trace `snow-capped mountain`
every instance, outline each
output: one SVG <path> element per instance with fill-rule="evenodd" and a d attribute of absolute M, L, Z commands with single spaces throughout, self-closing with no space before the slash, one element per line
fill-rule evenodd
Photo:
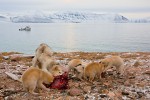
<path fill-rule="evenodd" d="M 13 17 L 11 17 L 11 21 L 17 23 L 23 22 L 40 23 L 53 23 L 60 22 L 69 23 L 73 23 L 90 22 L 96 22 L 94 21 L 99 22 L 128 22 L 128 19 L 121 15 L 117 14 L 105 14 L 91 13 L 75 12 L 56 12 L 54 13 L 43 13 L 37 14 L 37 13 L 30 15 L 25 15 Z"/>
<path fill-rule="evenodd" d="M 133 19 L 129 22 L 138 23 L 150 23 L 150 17 L 146 17 L 148 18 L 138 19 Z"/>
<path fill-rule="evenodd" d="M 0 15 L 0 22 L 9 22 L 10 21 L 9 17 L 8 17 L 4 15 Z"/>
<path fill-rule="evenodd" d="M 104 22 L 115 23 L 129 23 L 127 22 L 134 23 L 150 23 L 150 16 L 149 18 L 139 19 L 129 19 L 121 15 L 117 14 L 104 13 L 94 12 L 74 12 L 76 11 L 61 12 L 57 11 L 53 12 L 39 11 L 34 11 L 36 12 L 25 13 L 21 13 L 5 14 L 6 15 L 0 14 L 0 21 L 10 21 L 16 23 L 83 23 L 92 22 L 96 23 L 101 22 L 106 23 Z"/>

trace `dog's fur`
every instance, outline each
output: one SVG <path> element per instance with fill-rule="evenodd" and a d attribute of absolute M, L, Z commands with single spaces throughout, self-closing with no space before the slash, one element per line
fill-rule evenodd
<path fill-rule="evenodd" d="M 43 70 L 45 70 L 49 69 L 53 66 L 57 64 L 58 64 L 55 60 L 55 59 L 51 57 L 44 53 L 42 53 L 37 59 L 36 61 L 38 62 L 36 62 L 39 68 Z M 34 60 L 33 59 L 33 61 L 34 61 Z"/>
<path fill-rule="evenodd" d="M 38 66 L 38 67 L 43 67 L 41 65 L 43 65 L 41 64 L 41 61 L 44 61 L 44 60 L 40 60 L 46 57 L 46 58 L 50 58 L 51 59 L 53 54 L 53 52 L 51 49 L 47 44 L 44 43 L 40 44 L 40 46 L 36 49 L 36 51 L 35 51 L 35 57 L 33 58 L 33 60 L 32 60 L 32 66 L 37 67 Z M 44 56 L 46 56 L 44 57 Z M 50 61 L 49 61 L 50 62 Z"/>
<path fill-rule="evenodd" d="M 62 75 L 63 74 L 62 67 L 59 65 L 55 65 L 51 67 L 49 67 L 48 71 L 52 73 L 53 77 L 54 76 Z"/>
<path fill-rule="evenodd" d="M 48 91 L 51 90 L 47 88 L 42 84 L 44 83 L 48 84 L 52 82 L 53 82 L 54 78 L 52 74 L 50 72 L 46 71 L 42 71 L 41 69 L 34 67 L 30 67 L 30 68 L 26 70 L 23 74 L 21 78 L 21 80 L 23 84 L 24 89 L 26 89 L 29 93 L 37 95 L 35 94 L 39 94 L 34 92 L 34 91 L 36 87 L 42 88 L 43 89 Z"/>
<path fill-rule="evenodd" d="M 36 49 L 35 54 L 37 57 L 41 54 L 44 53 L 50 56 L 54 55 L 53 54 L 53 51 L 52 50 L 47 44 L 43 43 L 41 43 L 39 47 Z"/>
<path fill-rule="evenodd" d="M 84 68 L 85 67 L 84 62 L 83 63 L 81 59 L 73 59 L 68 63 L 69 69 L 69 71 L 73 71 L 73 73 L 78 79 L 83 80 L 83 76 Z"/>
<path fill-rule="evenodd" d="M 43 43 L 41 44 L 40 45 L 36 50 L 35 55 L 35 56 L 32 61 L 32 66 L 37 67 L 37 65 L 40 69 L 45 70 L 49 69 L 49 67 L 51 67 L 56 64 L 58 64 L 53 57 L 52 58 L 53 53 L 51 49 L 47 44 Z"/>
<path fill-rule="evenodd" d="M 70 71 L 79 65 L 83 64 L 82 63 L 81 59 L 71 59 L 73 60 L 69 61 L 68 65 L 69 67 L 69 71 Z"/>
<path fill-rule="evenodd" d="M 122 76 L 124 72 L 124 63 L 123 59 L 119 56 L 112 56 L 101 60 L 100 63 L 104 64 L 105 66 L 104 72 L 108 70 L 107 69 L 111 68 L 111 67 L 115 66 L 118 73 L 119 72 Z"/>
<path fill-rule="evenodd" d="M 96 62 L 92 62 L 88 64 L 84 69 L 84 78 L 85 80 L 90 80 L 88 81 L 92 82 L 96 76 L 100 78 L 98 79 L 101 79 L 101 73 L 102 73 L 104 69 L 104 65 L 100 63 Z M 88 79 L 88 78 L 89 78 L 90 79 Z"/>
<path fill-rule="evenodd" d="M 83 80 L 84 67 L 83 65 L 80 65 L 74 68 L 76 77 L 81 80 Z"/>

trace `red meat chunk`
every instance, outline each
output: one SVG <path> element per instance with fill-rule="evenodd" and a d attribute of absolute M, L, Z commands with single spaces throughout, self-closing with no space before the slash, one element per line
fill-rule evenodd
<path fill-rule="evenodd" d="M 50 84 L 45 86 L 48 88 L 55 89 L 57 89 L 61 90 L 68 89 L 68 79 L 69 81 L 68 77 L 68 73 L 66 72 L 63 74 L 55 77 L 53 82 Z"/>

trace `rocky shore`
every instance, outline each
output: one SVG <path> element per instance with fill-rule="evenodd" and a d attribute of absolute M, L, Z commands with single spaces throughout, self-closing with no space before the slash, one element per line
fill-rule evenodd
<path fill-rule="evenodd" d="M 55 51 L 54 56 L 59 63 L 65 68 L 70 60 L 75 58 L 79 58 L 86 62 L 97 61 L 101 60 L 107 56 L 113 55 L 117 55 L 121 56 L 124 60 L 125 71 L 125 75 L 124 76 L 120 76 L 116 74 L 116 72 L 114 68 L 108 70 L 106 74 L 103 77 L 101 81 L 97 80 L 92 84 L 88 82 L 84 81 L 81 81 L 75 78 L 71 77 L 70 76 L 69 83 L 69 89 L 65 90 L 59 90 L 53 89 L 49 92 L 43 90 L 39 90 L 37 91 L 41 93 L 41 95 L 37 96 L 32 95 L 23 90 L 23 87 L 21 83 L 10 78 L 5 72 L 9 72 L 14 74 L 18 76 L 21 76 L 24 71 L 29 67 L 31 66 L 31 62 L 34 55 L 26 55 L 21 53 L 13 52 L 1 52 L 0 55 L 0 100 L 150 100 L 150 52 L 111 52 L 107 53 L 97 52 L 74 52 L 62 53 L 56 52 Z"/>

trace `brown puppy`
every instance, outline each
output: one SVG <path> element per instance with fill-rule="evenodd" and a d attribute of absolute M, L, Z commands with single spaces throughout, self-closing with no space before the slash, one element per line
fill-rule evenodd
<path fill-rule="evenodd" d="M 124 62 L 122 58 L 118 56 L 112 56 L 101 60 L 100 63 L 104 64 L 105 66 L 104 72 L 108 69 L 114 66 L 116 67 L 117 72 L 120 72 L 122 76 L 123 72 L 124 74 Z"/>
<path fill-rule="evenodd" d="M 89 63 L 84 69 L 84 79 L 89 80 L 91 83 L 97 75 L 97 78 L 98 76 L 100 80 L 101 78 L 101 73 L 103 72 L 104 68 L 104 64 L 103 64 L 96 62 L 91 62 L 93 63 Z M 87 79 L 88 78 L 90 79 Z"/>
<path fill-rule="evenodd" d="M 43 84 L 43 83 L 50 84 L 48 83 L 53 82 L 54 78 L 52 74 L 51 73 L 47 71 L 43 71 L 38 68 L 32 67 L 30 67 L 30 68 L 26 70 L 23 74 L 21 78 L 21 80 L 23 84 L 23 86 L 26 90 L 32 94 L 36 94 L 34 95 L 39 94 L 34 92 L 34 91 L 36 87 L 38 87 L 48 91 L 50 91 L 50 89 L 46 88 Z"/>

